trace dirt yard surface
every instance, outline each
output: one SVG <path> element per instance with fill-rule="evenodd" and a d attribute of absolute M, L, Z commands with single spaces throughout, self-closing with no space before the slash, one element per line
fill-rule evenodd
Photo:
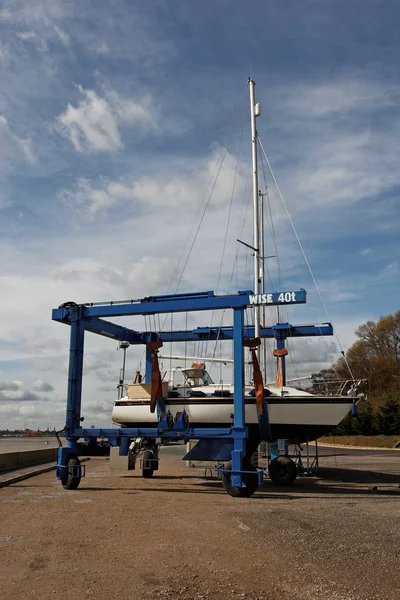
<path fill-rule="evenodd" d="M 45 599 L 61 597 L 65 600 L 111 598 L 122 600 L 234 600 L 398 600 L 400 563 L 400 456 L 397 452 L 342 451 L 324 450 L 321 460 L 323 479 L 299 479 L 291 489 L 276 488 L 267 481 L 251 499 L 234 499 L 223 491 L 220 482 L 204 480 L 199 469 L 188 469 L 181 460 L 183 447 L 162 448 L 160 471 L 153 479 L 142 479 L 139 471 L 120 472 L 110 471 L 107 459 L 93 459 L 86 463 L 87 475 L 78 491 L 65 491 L 55 479 L 54 471 L 0 490 L 0 598 Z"/>

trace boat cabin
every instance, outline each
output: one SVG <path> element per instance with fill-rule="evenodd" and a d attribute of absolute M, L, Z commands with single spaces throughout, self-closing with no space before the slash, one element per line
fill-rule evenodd
<path fill-rule="evenodd" d="M 214 383 L 209 374 L 205 368 L 186 368 L 178 367 L 166 371 L 163 380 L 168 382 L 173 388 L 188 387 L 198 387 L 212 385 Z"/>

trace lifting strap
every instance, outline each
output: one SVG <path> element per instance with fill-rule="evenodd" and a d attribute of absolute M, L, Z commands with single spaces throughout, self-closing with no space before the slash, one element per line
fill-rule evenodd
<path fill-rule="evenodd" d="M 150 412 L 154 414 L 157 402 L 163 400 L 162 382 L 158 359 L 158 349 L 164 345 L 160 340 L 154 342 L 150 342 L 146 344 L 147 348 L 152 351 L 153 361 L 153 368 L 151 386 Z"/>
<path fill-rule="evenodd" d="M 288 351 L 285 347 L 281 349 L 274 349 L 273 354 L 277 358 L 278 362 L 278 366 L 276 378 L 276 387 L 281 389 L 284 385 L 283 376 L 282 362 L 284 356 L 288 355 Z"/>
<path fill-rule="evenodd" d="M 264 441 L 271 441 L 271 436 L 267 403 L 265 399 L 264 385 L 257 355 L 256 348 L 262 344 L 260 338 L 244 339 L 244 345 L 249 348 L 252 355 L 253 373 L 257 411 L 259 427 L 260 439 Z"/>

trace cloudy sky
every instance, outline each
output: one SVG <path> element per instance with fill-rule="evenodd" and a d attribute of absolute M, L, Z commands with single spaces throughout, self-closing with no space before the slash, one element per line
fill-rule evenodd
<path fill-rule="evenodd" d="M 238 237 L 251 243 L 251 183 L 247 76 L 252 75 L 264 114 L 257 120 L 258 131 L 344 350 L 352 344 L 356 326 L 398 310 L 399 276 L 400 101 L 398 28 L 399 4 L 388 0 L 265 1 L 217 0 L 86 1 L 68 0 L 4 0 L 0 12 L 0 196 L 1 226 L 0 428 L 64 425 L 69 328 L 51 321 L 51 309 L 68 300 L 79 302 L 138 298 L 152 294 L 215 289 L 222 293 L 251 287 L 251 256 L 235 242 Z M 293 307 L 280 317 L 298 323 L 328 321 L 266 166 L 259 188 L 268 191 L 273 222 L 266 225 L 266 254 L 280 253 L 281 278 L 276 258 L 267 260 L 269 289 L 308 289 L 308 306 Z M 109 422 L 121 358 L 114 342 L 87 335 L 83 411 L 87 421 L 102 425 Z M 291 346 L 290 376 L 301 375 L 327 366 L 340 355 L 336 339 L 296 341 Z M 128 378 L 134 374 L 142 351 L 131 349 L 128 355 Z M 187 316 L 187 326 L 209 325 L 210 315 Z M 137 330 L 150 326 L 139 320 L 125 322 Z M 214 352 L 212 347 L 189 350 Z M 266 315 L 271 324 L 276 312 Z M 215 325 L 222 315 L 213 315 Z"/>

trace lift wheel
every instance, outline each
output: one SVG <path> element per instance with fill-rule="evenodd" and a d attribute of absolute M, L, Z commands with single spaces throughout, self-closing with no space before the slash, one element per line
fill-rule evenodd
<path fill-rule="evenodd" d="M 298 471 L 297 467 L 293 460 L 286 456 L 282 455 L 277 457 L 271 461 L 268 470 L 268 474 L 272 482 L 276 485 L 286 485 L 284 486 L 292 485 L 297 477 Z"/>
<path fill-rule="evenodd" d="M 242 480 L 246 487 L 236 487 L 231 484 L 231 473 L 229 473 L 232 467 L 232 463 L 228 463 L 226 466 L 228 472 L 222 472 L 222 484 L 226 492 L 233 497 L 251 497 L 256 491 L 259 484 L 259 478 L 257 470 L 246 457 L 242 462 L 242 467 L 244 471 L 251 471 L 251 473 L 242 473 Z"/>
<path fill-rule="evenodd" d="M 67 466 L 61 468 L 60 480 L 62 484 L 65 489 L 76 490 L 79 486 L 81 479 L 85 474 L 85 466 L 82 466 L 80 461 L 78 457 L 74 456 L 69 458 Z"/>
<path fill-rule="evenodd" d="M 159 463 L 158 458 L 155 458 L 153 452 L 149 451 L 145 451 L 141 460 L 140 461 L 140 467 L 142 470 L 142 476 L 145 478 L 149 478 L 153 476 L 155 470 L 158 470 L 158 465 Z"/>

